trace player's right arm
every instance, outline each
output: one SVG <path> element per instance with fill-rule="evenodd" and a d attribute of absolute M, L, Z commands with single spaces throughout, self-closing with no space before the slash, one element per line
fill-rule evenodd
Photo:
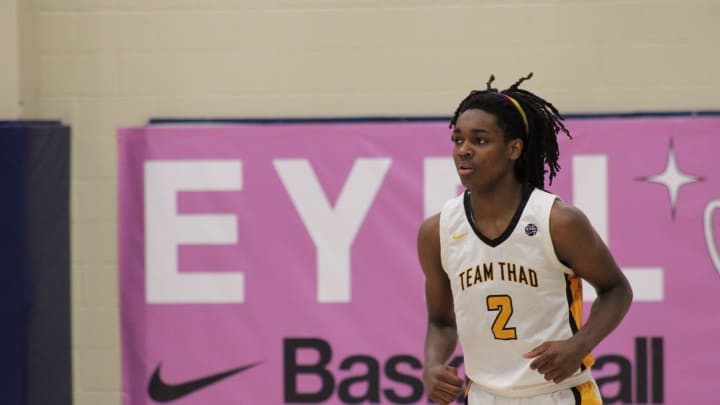
<path fill-rule="evenodd" d="M 457 344 L 457 334 L 450 283 L 441 263 L 440 254 L 439 223 L 439 213 L 425 220 L 420 227 L 417 240 L 417 248 L 420 264 L 425 276 L 425 291 L 428 319 L 428 323 L 424 351 L 424 370 L 423 375 L 426 388 L 431 399 L 437 403 L 445 405 L 453 402 L 462 391 L 463 380 L 457 376 L 457 370 L 446 365 Z"/>

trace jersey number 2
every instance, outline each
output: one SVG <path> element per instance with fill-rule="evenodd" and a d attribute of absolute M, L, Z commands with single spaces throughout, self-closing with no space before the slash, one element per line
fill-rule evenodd
<path fill-rule="evenodd" d="M 507 324 L 513 312 L 512 301 L 510 296 L 506 295 L 491 295 L 487 297 L 487 306 L 489 311 L 499 311 L 492 325 L 492 331 L 495 338 L 502 340 L 513 340 L 517 339 L 516 329 L 513 327 L 508 327 Z"/>

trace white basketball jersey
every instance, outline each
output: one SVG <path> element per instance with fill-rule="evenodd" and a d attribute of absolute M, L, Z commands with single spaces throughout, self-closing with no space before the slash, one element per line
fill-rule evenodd
<path fill-rule="evenodd" d="M 449 201 L 443 206 L 440 216 L 441 261 L 451 283 L 458 334 L 465 361 L 465 370 L 468 378 L 485 390 L 497 395 L 514 397 L 535 395 L 572 387 L 591 380 L 589 368 L 593 361 L 591 355 L 586 358 L 573 376 L 559 384 L 546 381 L 538 371 L 528 368 L 532 361 L 521 356 L 545 341 L 569 339 L 581 325 L 582 295 L 580 280 L 571 269 L 560 262 L 555 253 L 549 230 L 550 212 L 557 196 L 535 188 L 526 195 L 505 232 L 495 240 L 489 240 L 472 226 L 468 192 Z"/>

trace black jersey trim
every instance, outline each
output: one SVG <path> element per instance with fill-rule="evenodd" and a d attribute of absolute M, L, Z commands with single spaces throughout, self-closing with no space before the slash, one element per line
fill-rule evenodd
<path fill-rule="evenodd" d="M 576 405 L 581 405 L 582 403 L 582 398 L 578 388 L 576 387 L 572 387 L 571 390 L 572 393 L 574 398 L 575 404 Z"/>
<path fill-rule="evenodd" d="M 566 286 L 566 295 L 568 303 L 569 323 L 574 336 L 578 331 L 578 327 L 572 313 L 572 307 L 573 299 L 571 287 L 571 282 L 568 274 L 565 274 Z"/>
<path fill-rule="evenodd" d="M 475 225 L 472 215 L 472 209 L 470 201 L 470 191 L 465 189 L 464 196 L 464 201 L 463 201 L 466 218 L 475 234 L 486 244 L 491 247 L 496 247 L 509 238 L 516 227 L 527 203 L 534 189 L 532 186 L 523 187 L 523 192 L 522 199 L 508 225 L 501 235 L 494 239 L 491 239 L 482 234 Z"/>

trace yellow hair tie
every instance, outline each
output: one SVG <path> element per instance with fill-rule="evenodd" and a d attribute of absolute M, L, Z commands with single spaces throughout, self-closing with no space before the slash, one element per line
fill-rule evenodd
<path fill-rule="evenodd" d="M 525 112 L 521 105 L 515 99 L 508 95 L 503 93 L 499 93 L 508 99 L 516 108 L 519 112 L 522 118 L 525 128 L 526 132 L 526 136 L 529 136 L 529 125 L 527 117 Z"/>

